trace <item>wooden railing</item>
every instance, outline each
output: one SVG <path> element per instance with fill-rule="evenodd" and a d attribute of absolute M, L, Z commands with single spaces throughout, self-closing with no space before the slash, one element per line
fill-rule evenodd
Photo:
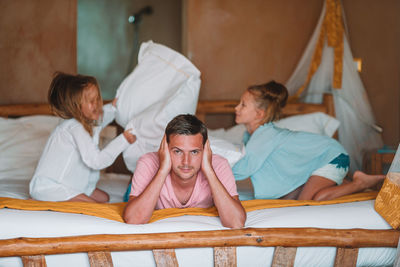
<path fill-rule="evenodd" d="M 179 266 L 175 253 L 175 248 L 191 248 L 214 247 L 214 266 L 236 266 L 236 247 L 241 246 L 275 247 L 272 266 L 288 266 L 293 266 L 297 247 L 338 247 L 334 266 L 355 266 L 358 254 L 358 248 L 367 247 L 396 247 L 400 236 L 400 231 L 396 230 L 335 229 L 305 228 L 248 228 L 242 229 L 165 233 L 110 235 L 94 235 L 51 238 L 20 238 L 0 240 L 0 257 L 21 256 L 25 266 L 46 266 L 44 255 L 62 254 L 84 252 L 88 253 L 89 260 L 91 267 L 106 266 L 113 266 L 110 252 L 117 251 L 152 250 L 157 266 Z"/>

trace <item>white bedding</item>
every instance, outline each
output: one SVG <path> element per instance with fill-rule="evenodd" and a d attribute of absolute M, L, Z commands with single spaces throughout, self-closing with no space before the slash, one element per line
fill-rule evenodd
<path fill-rule="evenodd" d="M 150 224 L 140 225 L 130 225 L 102 218 L 85 215 L 46 211 L 28 211 L 8 209 L 0 209 L 0 239 L 5 239 L 21 237 L 49 237 L 70 236 L 94 234 L 112 234 L 149 233 L 224 229 L 221 225 L 219 218 L 203 216 L 187 216 L 165 219 Z M 28 198 L 28 183 L 48 134 L 57 123 L 57 119 L 37 116 L 14 120 L 0 119 L 0 197 Z M 322 206 L 310 206 L 267 209 L 249 212 L 246 227 L 262 228 L 267 227 L 314 227 L 344 229 L 351 228 L 378 229 L 390 229 L 389 225 L 375 212 L 372 201 L 359 202 Z M 336 248 L 298 248 L 295 266 L 333 266 Z M 273 248 L 240 247 L 237 251 L 237 258 L 238 266 L 268 266 L 272 263 Z M 396 256 L 396 248 L 364 248 L 359 251 L 358 266 L 391 266 Z M 213 266 L 213 250 L 209 248 L 200 249 L 177 249 L 176 253 L 180 266 Z M 102 173 L 98 186 L 110 194 L 111 202 L 120 202 L 130 179 L 129 175 L 106 174 Z M 140 252 L 112 252 L 114 266 L 156 266 L 150 251 Z M 46 256 L 47 266 L 89 266 L 87 255 L 83 253 Z M 0 266 L 22 266 L 21 258 L 17 257 L 0 258 Z"/>
<path fill-rule="evenodd" d="M 187 216 L 165 219 L 150 224 L 140 225 L 130 225 L 110 220 L 84 215 L 45 211 L 26 211 L 7 209 L 1 209 L 0 214 L 0 229 L 8 229 L 0 233 L 0 239 L 4 239 L 20 237 L 47 237 L 70 236 L 93 234 L 113 234 L 148 233 L 224 229 L 217 217 L 197 216 Z M 279 208 L 260 210 L 249 212 L 246 227 L 313 227 L 343 229 L 352 228 L 377 229 L 390 229 L 389 225 L 375 212 L 372 201 L 357 202 L 324 206 L 310 206 Z M 336 248 L 299 248 L 296 255 L 295 266 L 333 266 Z M 396 256 L 396 248 L 361 248 L 359 254 L 357 266 L 391 266 Z M 272 260 L 274 248 L 239 247 L 237 251 L 238 266 L 269 266 Z M 213 266 L 213 253 L 211 248 L 203 249 L 176 249 L 177 256 L 180 266 Z M 112 253 L 114 266 L 155 266 L 151 251 L 142 252 L 122 252 Z M 87 256 L 82 253 L 77 254 L 46 256 L 47 266 L 89 266 Z M 22 266 L 21 261 L 17 256 L 7 258 L 0 258 L 0 266 Z"/>

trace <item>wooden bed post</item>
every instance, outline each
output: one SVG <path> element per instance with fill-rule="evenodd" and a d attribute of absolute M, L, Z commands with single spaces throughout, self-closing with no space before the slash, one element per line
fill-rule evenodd
<path fill-rule="evenodd" d="M 153 254 L 155 262 L 157 267 L 178 267 L 179 265 L 176 256 L 175 249 L 153 249 Z"/>
<path fill-rule="evenodd" d="M 285 247 L 279 246 L 275 248 L 272 264 L 272 267 L 293 267 L 294 265 L 296 255 L 297 251 L 297 247 Z"/>
<path fill-rule="evenodd" d="M 214 266 L 217 267 L 235 267 L 237 266 L 236 247 L 214 247 Z"/>
<path fill-rule="evenodd" d="M 21 256 L 21 257 L 23 264 L 24 267 L 47 267 L 46 261 L 44 255 L 36 255 L 32 256 Z"/>
<path fill-rule="evenodd" d="M 325 105 L 327 109 L 326 113 L 331 116 L 333 117 L 337 117 L 335 115 L 335 111 L 333 95 L 331 94 L 324 94 L 323 97 L 323 105 Z"/>

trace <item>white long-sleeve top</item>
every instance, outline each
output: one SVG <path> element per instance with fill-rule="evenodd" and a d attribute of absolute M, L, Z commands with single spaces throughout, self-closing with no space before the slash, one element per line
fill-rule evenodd
<path fill-rule="evenodd" d="M 30 194 L 32 198 L 44 201 L 64 201 L 83 193 L 89 196 L 94 190 L 99 179 L 101 169 L 105 168 L 111 165 L 119 154 L 130 145 L 122 134 L 111 141 L 104 149 L 100 150 L 98 146 L 100 133 L 102 129 L 114 119 L 115 109 L 111 104 L 103 106 L 104 113 L 102 125 L 94 127 L 92 136 L 86 131 L 81 123 L 74 119 L 65 120 L 58 125 L 51 134 L 43 151 L 32 179 L 30 183 Z"/>

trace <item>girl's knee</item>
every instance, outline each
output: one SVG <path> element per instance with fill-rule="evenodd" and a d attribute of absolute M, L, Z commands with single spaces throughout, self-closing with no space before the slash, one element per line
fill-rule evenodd
<path fill-rule="evenodd" d="M 319 192 L 314 195 L 312 200 L 317 201 L 321 201 L 328 200 L 329 198 L 329 194 L 327 192 L 321 191 Z"/>
<path fill-rule="evenodd" d="M 91 198 L 95 199 L 97 202 L 104 203 L 109 202 L 110 198 L 108 194 L 104 191 L 100 189 L 96 188 L 93 193 L 92 192 Z"/>

